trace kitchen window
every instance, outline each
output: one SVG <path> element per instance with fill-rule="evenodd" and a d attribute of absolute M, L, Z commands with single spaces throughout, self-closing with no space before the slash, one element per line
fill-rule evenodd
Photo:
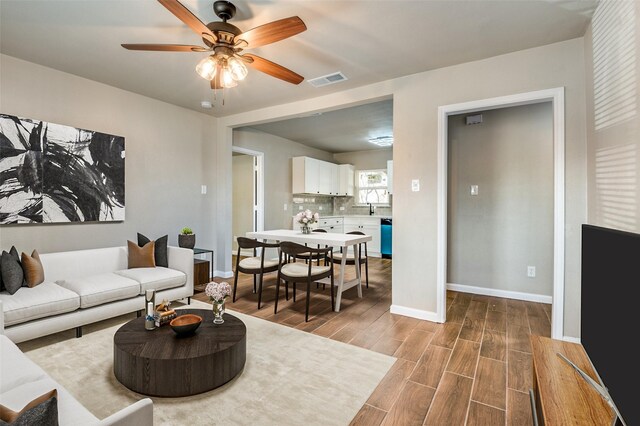
<path fill-rule="evenodd" d="M 382 169 L 378 170 L 359 170 L 357 173 L 357 203 L 362 205 L 370 203 L 376 205 L 389 205 L 388 180 L 386 170 Z"/>

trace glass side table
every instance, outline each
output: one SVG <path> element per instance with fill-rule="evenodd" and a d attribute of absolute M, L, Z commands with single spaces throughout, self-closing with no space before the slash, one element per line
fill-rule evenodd
<path fill-rule="evenodd" d="M 214 250 L 202 248 L 194 248 L 193 251 L 194 253 L 194 257 L 198 255 L 210 255 L 210 268 L 209 279 L 212 279 L 214 274 Z"/>

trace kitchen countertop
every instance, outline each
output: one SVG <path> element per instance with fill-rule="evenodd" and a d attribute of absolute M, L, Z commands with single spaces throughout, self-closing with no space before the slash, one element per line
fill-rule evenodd
<path fill-rule="evenodd" d="M 369 215 L 348 214 L 344 215 L 340 215 L 320 216 L 320 219 L 333 218 L 349 217 L 358 218 L 378 218 L 382 219 L 385 218 L 389 218 L 392 216 L 386 215 Z"/>

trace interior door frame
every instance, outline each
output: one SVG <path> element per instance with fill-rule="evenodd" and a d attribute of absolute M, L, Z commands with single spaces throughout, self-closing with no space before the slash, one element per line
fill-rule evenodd
<path fill-rule="evenodd" d="M 443 106 L 438 107 L 438 136 L 437 203 L 438 207 L 437 220 L 437 322 L 446 322 L 446 302 L 447 240 L 448 156 L 448 116 L 508 107 L 548 102 L 552 102 L 553 114 L 554 192 L 553 296 L 552 301 L 551 338 L 563 340 L 564 322 L 565 253 L 565 124 L 564 87 L 548 89 Z"/>
<path fill-rule="evenodd" d="M 232 146 L 232 152 L 253 156 L 255 160 L 254 167 L 254 198 L 253 196 L 254 204 L 253 225 L 253 232 L 259 232 L 264 230 L 264 153 L 262 152 L 236 146 Z"/>

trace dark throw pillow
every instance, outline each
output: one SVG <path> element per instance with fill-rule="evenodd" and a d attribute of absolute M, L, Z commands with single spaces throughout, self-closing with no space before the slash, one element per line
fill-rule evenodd
<path fill-rule="evenodd" d="M 146 244 L 141 248 L 134 243 L 128 240 L 128 269 L 137 268 L 156 267 L 154 256 L 154 242 L 152 241 Z"/>
<path fill-rule="evenodd" d="M 58 426 L 57 390 L 55 389 L 35 399 L 26 405 L 19 413 L 0 405 L 0 425 L 27 426 L 33 425 L 44 426 Z"/>
<path fill-rule="evenodd" d="M 24 279 L 27 284 L 27 286 L 31 288 L 43 283 L 45 278 L 43 266 L 38 253 L 35 249 L 30 256 L 23 252 L 21 258 L 21 262 L 24 274 Z"/>
<path fill-rule="evenodd" d="M 13 246 L 9 252 L 3 251 L 0 260 L 0 269 L 4 286 L 7 292 L 8 292 L 12 295 L 16 293 L 20 287 L 22 287 L 24 283 L 24 272 L 21 265 L 17 251 Z"/>
<path fill-rule="evenodd" d="M 168 267 L 168 234 L 155 240 L 154 253 L 155 262 L 156 266 Z M 151 241 L 150 239 L 143 235 L 137 232 L 138 246 L 142 247 Z"/>

